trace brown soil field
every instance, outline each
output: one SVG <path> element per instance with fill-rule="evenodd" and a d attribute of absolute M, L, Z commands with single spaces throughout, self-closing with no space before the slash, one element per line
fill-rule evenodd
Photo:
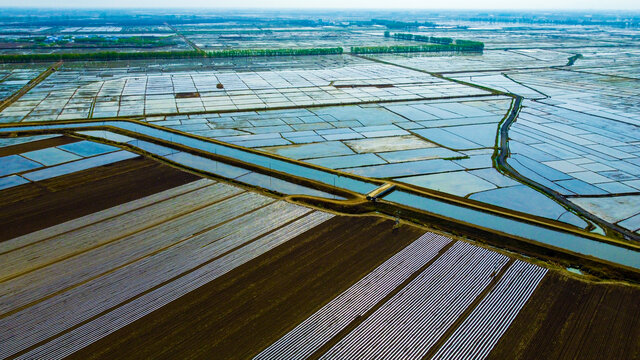
<path fill-rule="evenodd" d="M 141 319 L 115 332 L 71 356 L 76 359 L 147 358 L 185 359 L 189 358 L 216 359 L 250 358 L 279 338 L 317 310 L 423 233 L 421 229 L 404 225 L 394 231 L 392 221 L 376 217 L 354 217 L 338 216 L 295 238 Z"/>
<path fill-rule="evenodd" d="M 0 242 L 108 208 L 193 181 L 199 178 L 195 175 L 181 171 L 147 158 L 139 157 L 38 182 L 26 184 L 0 191 Z"/>
<path fill-rule="evenodd" d="M 640 359 L 640 288 L 618 284 L 593 283 L 577 280 L 551 271 L 542 281 L 527 303 L 487 358 L 489 359 Z"/>

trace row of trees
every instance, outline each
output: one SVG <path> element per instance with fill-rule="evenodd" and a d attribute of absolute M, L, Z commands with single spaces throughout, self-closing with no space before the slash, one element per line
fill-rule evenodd
<path fill-rule="evenodd" d="M 453 43 L 453 39 L 448 37 L 437 37 L 431 36 L 415 35 L 408 33 L 397 33 L 393 34 L 394 39 L 405 40 L 410 40 L 422 42 L 427 42 L 436 44 L 440 44 L 447 45 Z"/>
<path fill-rule="evenodd" d="M 395 39 L 402 40 L 425 42 L 442 45 L 452 45 L 454 42 L 453 38 L 445 37 L 440 37 L 417 35 L 412 34 L 408 33 L 394 33 L 393 36 Z M 483 51 L 484 43 L 478 41 L 462 40 L 457 39 L 454 46 L 460 49 L 462 49 L 458 51 Z M 385 36 L 390 37 L 386 34 L 385 32 Z"/>
<path fill-rule="evenodd" d="M 377 19 L 372 19 L 370 24 L 377 25 L 382 25 L 390 29 L 408 29 L 422 27 L 435 27 L 437 24 L 428 21 L 420 22 L 415 21 L 413 22 L 406 22 L 393 20 Z"/>
<path fill-rule="evenodd" d="M 185 51 L 156 51 L 134 52 L 127 52 L 105 51 L 81 53 L 65 53 L 43 54 L 14 54 L 0 55 L 0 62 L 7 63 L 32 62 L 67 61 L 118 60 L 148 59 L 175 58 L 193 58 L 204 57 L 201 53 L 191 50 Z"/>
<path fill-rule="evenodd" d="M 472 48 L 478 49 L 482 51 L 484 47 L 484 43 L 483 42 L 467 40 L 461 40 L 459 39 L 454 42 L 458 45 L 462 46 L 466 46 Z"/>
<path fill-rule="evenodd" d="M 104 51 L 98 52 L 76 53 L 36 54 L 14 54 L 0 55 L 0 63 L 41 62 L 61 61 L 124 60 L 149 59 L 197 58 L 211 57 L 216 58 L 241 57 L 266 56 L 294 56 L 342 54 L 344 50 L 340 47 L 334 48 L 312 48 L 290 49 L 249 49 L 225 50 L 206 52 L 193 50 L 181 51 L 162 51 L 128 52 Z"/>
<path fill-rule="evenodd" d="M 127 45 L 143 47 L 146 46 L 159 46 L 172 44 L 170 40 L 175 39 L 174 34 L 169 36 L 156 37 L 150 36 L 114 37 L 116 38 L 108 37 L 100 37 L 96 36 L 86 37 L 74 37 L 74 41 L 77 43 L 84 43 L 106 45 Z"/>
<path fill-rule="evenodd" d="M 447 45 L 453 43 L 453 39 L 452 38 L 444 37 L 436 37 L 430 36 L 428 42 Z M 419 36 L 419 38 L 415 40 L 418 41 L 427 41 L 426 38 L 428 37 L 424 36 Z"/>
<path fill-rule="evenodd" d="M 384 46 L 362 47 L 351 47 L 351 52 L 354 54 L 363 54 L 386 53 L 398 53 L 421 52 L 475 52 L 482 51 L 482 48 L 474 45 L 463 45 L 455 43 L 457 44 L 450 44 L 446 45 L 440 44 L 435 44 L 412 46 L 405 46 L 401 45 L 393 46 Z"/>
<path fill-rule="evenodd" d="M 273 49 L 242 49 L 220 50 L 211 52 L 207 52 L 207 56 L 214 57 L 241 57 L 264 56 L 288 56 L 321 55 L 343 54 L 343 47 L 335 47 L 333 48 L 295 48 Z"/>

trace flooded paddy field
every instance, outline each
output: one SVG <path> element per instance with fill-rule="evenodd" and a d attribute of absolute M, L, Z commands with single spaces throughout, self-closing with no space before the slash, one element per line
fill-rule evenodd
<path fill-rule="evenodd" d="M 374 44 L 383 46 L 398 45 L 421 45 L 415 41 L 401 41 L 384 37 L 384 31 L 374 27 L 363 27 L 341 28 L 335 27 L 313 28 L 263 28 L 259 29 L 233 28 L 216 29 L 212 30 L 195 26 L 186 25 L 177 27 L 188 39 L 192 41 L 201 49 L 208 50 L 266 48 L 292 48 L 296 47 L 309 48 L 316 48 L 341 46 L 347 48 L 354 46 L 367 46 Z"/>
<path fill-rule="evenodd" d="M 391 66 L 357 61 L 354 65 L 324 69 L 277 70 L 250 72 L 218 71 L 210 72 L 201 70 L 166 72 L 158 74 L 156 69 L 147 70 L 152 74 L 132 73 L 129 66 L 109 70 L 101 69 L 63 69 L 53 74 L 39 84 L 28 94 L 5 109 L 0 115 L 5 121 L 37 121 L 126 116 L 156 115 L 249 110 L 327 104 L 336 104 L 417 99 L 482 94 L 487 92 L 442 80 L 420 72 L 408 72 Z M 223 89 L 216 88 L 219 83 L 223 85 Z M 386 86 L 379 90 L 376 85 Z"/>
<path fill-rule="evenodd" d="M 568 68 L 551 70 L 550 66 L 562 66 L 568 53 L 558 49 L 523 49 L 515 51 L 488 50 L 480 56 L 375 56 L 382 64 L 365 59 L 341 55 L 265 59 L 250 62 L 245 59 L 196 60 L 130 61 L 66 64 L 0 113 L 0 122 L 23 122 L 74 119 L 141 116 L 150 123 L 367 177 L 390 179 L 560 221 L 581 228 L 590 227 L 571 207 L 581 207 L 579 201 L 571 201 L 573 205 L 559 204 L 545 194 L 497 170 L 493 164 L 499 124 L 513 111 L 511 98 L 423 73 L 447 71 L 440 64 L 475 71 L 464 74 L 444 74 L 456 79 L 523 96 L 525 101 L 509 131 L 510 166 L 521 175 L 568 199 L 585 195 L 633 195 L 639 191 L 635 176 L 635 107 L 633 80 L 606 81 L 608 75 L 587 74 Z M 594 57 L 606 62 L 612 57 L 607 49 L 590 48 L 591 54 L 576 64 Z M 633 232 L 637 230 L 634 214 L 612 221 Z M 635 52 L 630 48 L 626 59 L 618 63 L 622 70 L 633 64 Z M 517 70 L 525 63 L 530 68 L 533 61 L 544 63 L 547 70 Z M 477 72 L 495 69 L 495 65 L 516 69 L 504 74 Z M 626 135 L 617 135 L 614 147 L 608 146 L 609 135 L 623 129 Z M 578 89 L 581 98 L 592 94 L 588 102 L 566 95 Z M 608 218 L 588 209 L 582 209 L 600 218 Z M 589 113 L 575 110 L 586 105 Z M 414 69 L 398 68 L 396 64 Z"/>
<path fill-rule="evenodd" d="M 47 68 L 47 66 L 7 64 L 0 66 L 0 100 L 4 100 L 22 88 L 30 81 L 37 76 Z"/>

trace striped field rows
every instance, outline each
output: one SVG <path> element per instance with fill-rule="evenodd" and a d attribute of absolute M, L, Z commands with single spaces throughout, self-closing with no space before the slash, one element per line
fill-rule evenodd
<path fill-rule="evenodd" d="M 168 220 L 173 219 L 240 191 L 235 188 L 222 184 L 215 184 L 204 188 L 155 204 L 94 224 L 61 235 L 48 238 L 37 242 L 33 242 L 28 246 L 0 255 L 0 263 L 5 264 L 0 271 L 0 281 L 17 276 L 56 261 L 105 244 L 122 237 L 148 227 L 160 224 Z"/>
<path fill-rule="evenodd" d="M 320 354 L 320 359 L 422 359 L 430 352 L 438 359 L 484 359 L 522 308 L 546 273 L 546 269 L 517 260 L 511 264 L 507 256 L 462 242 L 455 242 L 439 256 L 438 252 L 452 240 L 432 233 L 427 233 L 366 276 L 257 355 L 254 359 L 305 359 Z M 430 261 L 430 264 L 403 286 L 404 281 Z M 344 331 L 349 326 L 354 326 L 351 330 Z M 438 343 L 443 345 L 432 349 Z"/>
<path fill-rule="evenodd" d="M 431 347 L 492 279 L 491 275 L 501 269 L 509 261 L 506 256 L 461 242 L 457 242 L 421 274 L 397 294 L 323 355 L 322 359 L 354 357 L 359 358 L 414 359 L 424 356 Z"/>
<path fill-rule="evenodd" d="M 49 359 L 59 359 L 69 355 L 78 350 L 141 318 L 159 308 L 221 276 L 248 261 L 264 253 L 331 218 L 333 215 L 320 212 L 314 212 L 282 228 L 247 245 L 239 250 L 224 256 L 166 285 L 156 289 L 102 316 L 68 332 L 59 337 L 16 358 L 29 359 L 45 357 Z"/>
<path fill-rule="evenodd" d="M 243 193 L 221 202 L 213 204 L 208 207 L 155 227 L 139 232 L 70 258 L 65 261 L 56 262 L 38 271 L 34 271 L 6 282 L 0 283 L 0 290 L 6 290 L 5 294 L 11 294 L 10 299 L 0 295 L 0 309 L 4 312 L 28 304 L 53 292 L 57 292 L 100 277 L 104 274 L 116 270 L 144 259 L 157 252 L 176 251 L 184 241 L 193 241 L 191 235 L 207 227 L 213 227 L 255 209 L 259 206 L 270 204 L 272 200 L 252 193 Z M 203 226 L 202 219 L 210 219 L 206 226 Z"/>
<path fill-rule="evenodd" d="M 41 231 L 12 240 L 4 255 L 21 257 L 23 263 L 13 259 L 8 269 L 3 269 L 4 281 L 0 281 L 0 329 L 0 359 L 29 351 L 39 355 L 23 354 L 28 358 L 38 357 L 53 358 L 85 346 L 156 309 L 332 217 L 331 215 L 252 193 L 243 192 L 236 187 L 208 181 L 191 184 L 143 199 L 138 206 L 131 203 L 55 226 L 49 232 Z M 29 251 L 33 251 L 33 263 L 28 258 Z"/>
<path fill-rule="evenodd" d="M 0 351 L 0 358 L 63 358 L 105 337 L 257 257 L 330 219 L 333 215 L 277 200 L 229 185 L 208 180 L 200 180 L 0 243 Z M 391 257 L 258 354 L 255 359 L 407 359 L 421 359 L 428 355 L 436 359 L 482 359 L 487 356 L 523 307 L 546 273 L 546 269 L 476 246 L 428 232 Z"/>
<path fill-rule="evenodd" d="M 522 308 L 546 273 L 548 269 L 517 260 L 504 274 L 496 286 L 482 301 L 432 358 L 441 360 L 454 358 L 475 359 L 484 359 L 495 345 Z"/>
<path fill-rule="evenodd" d="M 326 305 L 321 309 L 258 355 L 255 359 L 304 359 L 313 353 L 344 328 L 355 318 L 364 314 L 384 297 L 435 256 L 442 247 L 449 243 L 450 239 L 431 233 L 427 233 L 395 255 Z"/>
<path fill-rule="evenodd" d="M 47 228 L 6 241 L 0 243 L 0 254 L 3 254 L 59 235 L 74 230 L 93 224 L 157 203 L 170 199 L 177 196 L 191 192 L 210 185 L 216 182 L 206 179 L 196 181 L 174 188 L 123 204 L 75 219 Z"/>

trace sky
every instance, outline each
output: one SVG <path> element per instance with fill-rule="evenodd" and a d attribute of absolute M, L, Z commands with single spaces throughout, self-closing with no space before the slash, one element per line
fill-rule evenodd
<path fill-rule="evenodd" d="M 586 10 L 640 10 L 640 0 L 635 0 L 522 0 L 518 1 L 508 0 L 453 0 L 441 1 L 417 0 L 258 0 L 189 0 L 185 1 L 169 0 L 41 0 L 0 0 L 0 7 L 94 8 L 232 8 L 296 8 L 303 9 L 324 8 L 393 9 L 516 9 L 544 10 L 553 9 Z"/>

